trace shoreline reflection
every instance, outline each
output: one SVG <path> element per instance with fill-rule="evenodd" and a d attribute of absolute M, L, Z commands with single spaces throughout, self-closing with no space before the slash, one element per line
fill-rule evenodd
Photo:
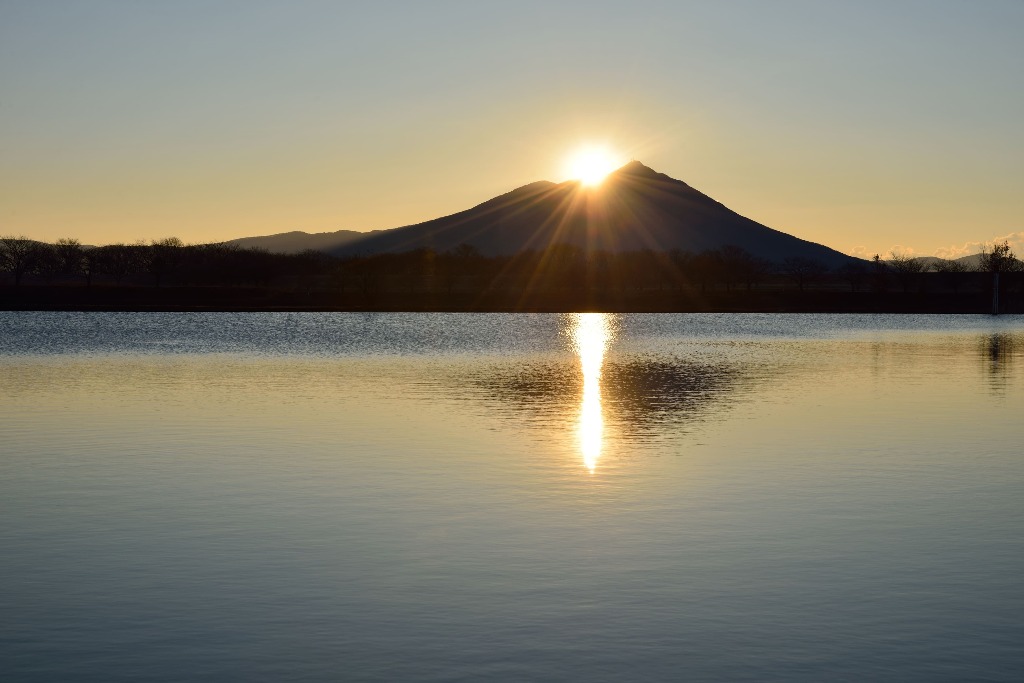
<path fill-rule="evenodd" d="M 579 358 L 582 377 L 582 392 L 578 426 L 579 447 L 585 466 L 593 473 L 601 454 L 604 434 L 604 423 L 601 396 L 601 376 L 606 350 L 612 338 L 612 329 L 608 314 L 602 313 L 575 313 L 571 332 L 573 347 Z"/>

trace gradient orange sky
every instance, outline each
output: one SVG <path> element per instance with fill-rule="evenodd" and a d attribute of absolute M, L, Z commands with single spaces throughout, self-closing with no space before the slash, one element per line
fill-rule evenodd
<path fill-rule="evenodd" d="M 67 235 L 95 244 L 170 236 L 196 243 L 295 230 L 313 232 L 391 228 L 455 212 L 537 179 L 564 180 L 565 158 L 583 144 L 600 143 L 692 185 L 753 220 L 858 255 L 896 250 L 954 256 L 978 243 L 1007 235 L 1024 252 L 1024 5 L 1018 0 L 861 2 L 799 1 L 663 2 L 371 3 L 238 1 L 150 3 L 98 2 L 0 2 L 0 232 L 50 240 Z"/>

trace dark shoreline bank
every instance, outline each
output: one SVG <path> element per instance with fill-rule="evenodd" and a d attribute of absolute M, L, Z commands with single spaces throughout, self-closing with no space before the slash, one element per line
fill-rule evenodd
<path fill-rule="evenodd" d="M 686 312 L 749 313 L 753 312 L 806 313 L 943 313 L 978 314 L 991 313 L 991 295 L 984 292 L 859 292 L 818 289 L 805 291 L 783 290 L 724 290 L 702 291 L 698 289 L 622 292 L 559 291 L 555 292 L 458 292 L 366 293 L 210 287 L 99 287 L 32 286 L 16 288 L 0 286 L 0 311 L 92 311 L 131 312 L 192 311 L 251 312 L 269 311 L 396 312 L 560 312 L 593 311 L 625 313 Z M 1019 295 L 1003 297 L 1000 313 L 1024 313 L 1024 303 Z"/>

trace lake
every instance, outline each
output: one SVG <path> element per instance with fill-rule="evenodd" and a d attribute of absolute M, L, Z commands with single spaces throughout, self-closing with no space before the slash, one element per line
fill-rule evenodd
<path fill-rule="evenodd" d="M 0 313 L 0 681 L 1020 681 L 1024 673 L 1024 317 L 1004 316 L 209 313 Z"/>

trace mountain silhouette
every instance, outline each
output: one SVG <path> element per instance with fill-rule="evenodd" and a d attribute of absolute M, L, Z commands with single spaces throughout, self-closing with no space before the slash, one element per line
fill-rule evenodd
<path fill-rule="evenodd" d="M 224 243 L 242 248 L 259 248 L 273 253 L 290 254 L 296 254 L 309 250 L 332 252 L 346 245 L 366 238 L 382 231 L 374 231 L 370 233 L 348 230 L 341 230 L 333 232 L 311 233 L 300 231 L 294 231 L 263 236 L 246 237 L 230 240 Z"/>
<path fill-rule="evenodd" d="M 589 251 L 623 252 L 641 250 L 667 251 L 675 249 L 698 253 L 732 244 L 756 256 L 777 262 L 790 257 L 812 258 L 831 268 L 852 261 L 851 257 L 829 248 L 764 226 L 733 211 L 681 181 L 657 172 L 635 160 L 609 174 L 599 186 L 589 188 L 576 181 L 531 183 L 459 213 L 413 225 L 372 233 L 325 251 L 337 255 L 363 255 L 404 252 L 427 247 L 441 253 L 468 243 L 485 255 L 506 255 L 531 249 L 542 250 L 554 244 L 572 244 Z"/>

